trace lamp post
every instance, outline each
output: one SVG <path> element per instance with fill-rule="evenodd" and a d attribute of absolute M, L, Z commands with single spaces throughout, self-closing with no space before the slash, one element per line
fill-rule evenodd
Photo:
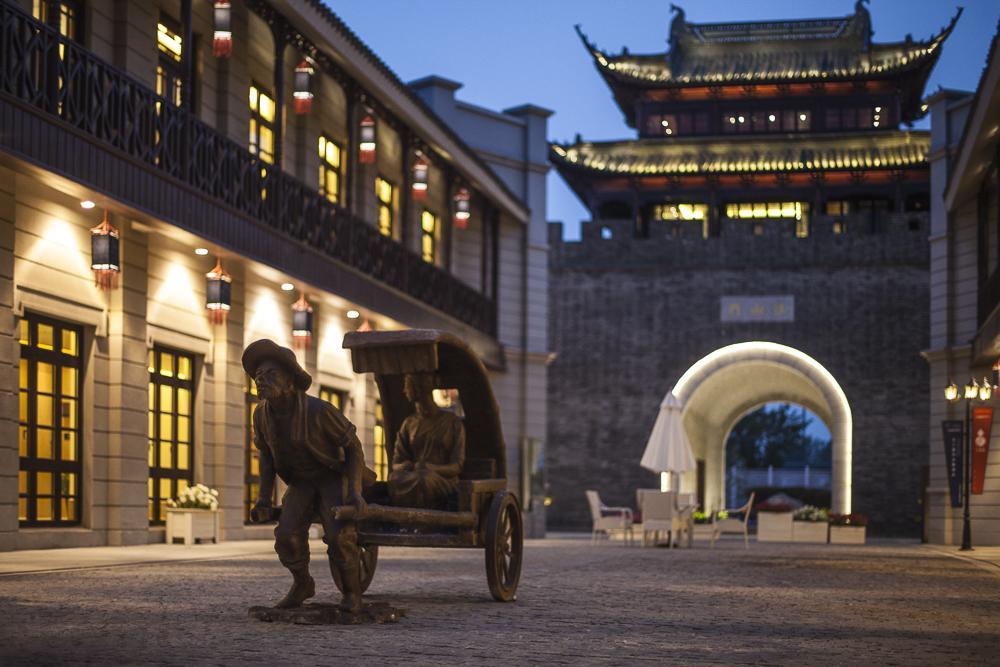
<path fill-rule="evenodd" d="M 961 551 L 968 551 L 973 550 L 971 542 L 971 519 L 970 514 L 972 439 L 970 419 L 972 403 L 977 400 L 985 402 L 990 400 L 993 390 L 991 382 L 985 376 L 981 385 L 972 377 L 961 390 L 953 381 L 944 389 L 946 399 L 950 402 L 964 400 L 965 406 L 964 432 L 965 444 L 965 450 L 963 460 L 963 529 Z"/>

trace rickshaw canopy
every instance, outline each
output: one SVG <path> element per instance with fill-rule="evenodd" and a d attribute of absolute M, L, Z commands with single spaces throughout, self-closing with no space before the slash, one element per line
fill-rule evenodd
<path fill-rule="evenodd" d="M 350 332 L 345 335 L 343 347 L 351 351 L 354 371 L 358 373 L 373 372 L 381 396 L 387 456 L 391 467 L 396 436 L 403 422 L 415 409 L 402 393 L 405 374 L 420 373 L 433 373 L 435 388 L 458 390 L 464 416 L 467 468 L 472 460 L 493 460 L 496 479 L 506 479 L 505 450 L 498 405 L 493 394 L 486 368 L 469 346 L 453 334 L 438 330 L 411 329 L 399 331 Z"/>

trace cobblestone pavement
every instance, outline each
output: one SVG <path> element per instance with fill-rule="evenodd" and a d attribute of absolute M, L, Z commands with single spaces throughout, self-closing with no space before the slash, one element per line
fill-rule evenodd
<path fill-rule="evenodd" d="M 497 604 L 489 596 L 480 550 L 384 549 L 369 597 L 403 606 L 409 615 L 398 625 L 355 627 L 288 626 L 249 621 L 246 608 L 280 598 L 290 580 L 273 555 L 260 550 L 248 556 L 186 563 L 159 563 L 1 576 L 0 664 L 72 662 L 161 663 L 383 664 L 622 663 L 643 660 L 674 664 L 980 664 L 1000 661 L 1000 567 L 956 559 L 916 545 L 891 544 L 847 547 L 752 544 L 748 552 L 737 542 L 688 549 L 631 548 L 577 539 L 529 541 L 518 602 Z M 336 597 L 323 557 L 312 562 L 320 600 Z M 322 554 L 322 543 L 313 543 L 313 554 Z"/>

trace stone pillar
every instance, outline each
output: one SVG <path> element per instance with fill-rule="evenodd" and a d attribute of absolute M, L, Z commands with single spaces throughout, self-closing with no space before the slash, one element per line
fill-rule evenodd
<path fill-rule="evenodd" d="M 245 376 L 241 361 L 243 346 L 245 311 L 244 285 L 245 277 L 242 265 L 227 264 L 226 269 L 233 276 L 232 293 L 232 306 L 225 324 L 214 326 L 211 363 L 205 365 L 205 397 L 204 448 L 206 464 L 205 471 L 207 484 L 220 492 L 220 507 L 223 511 L 223 535 L 226 540 L 242 536 L 244 524 L 243 506 L 245 467 Z"/>
<path fill-rule="evenodd" d="M 155 88 L 157 52 L 156 45 L 157 16 L 158 9 L 153 3 L 133 2 L 126 0 L 114 0 L 114 64 L 150 88 Z"/>
<path fill-rule="evenodd" d="M 13 309 L 13 255 L 15 220 L 15 173 L 0 166 L 0 551 L 11 550 L 16 547 L 18 524 L 18 395 L 17 364 L 19 353 Z"/>
<path fill-rule="evenodd" d="M 147 329 L 146 324 L 148 281 L 147 273 L 148 239 L 146 234 L 131 227 L 128 221 L 120 218 L 111 220 L 122 232 L 122 272 L 119 278 L 119 287 L 108 294 L 108 336 L 97 341 L 99 354 L 107 359 L 106 392 L 95 387 L 94 406 L 95 413 L 93 469 L 94 487 L 105 486 L 105 497 L 95 497 L 93 507 L 94 524 L 99 524 L 102 517 L 106 520 L 107 541 L 110 546 L 148 543 L 148 404 Z M 102 442 L 107 444 L 99 451 Z"/>

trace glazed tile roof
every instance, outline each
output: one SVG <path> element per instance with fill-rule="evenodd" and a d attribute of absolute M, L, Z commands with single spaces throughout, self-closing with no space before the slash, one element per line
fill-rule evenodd
<path fill-rule="evenodd" d="M 578 142 L 574 144 L 550 144 L 550 158 L 558 168 L 614 175 L 740 174 L 768 172 L 803 172 L 866 169 L 896 169 L 926 165 L 929 148 L 929 133 L 894 131 L 890 133 L 867 133 L 770 137 L 757 136 L 703 139 L 645 139 L 614 142 Z"/>
<path fill-rule="evenodd" d="M 870 54 L 857 54 L 845 52 L 804 50 L 782 51 L 746 51 L 704 56 L 689 56 L 684 58 L 681 67 L 676 70 L 672 69 L 666 53 L 647 55 L 609 55 L 597 50 L 592 51 L 596 65 L 606 77 L 625 83 L 646 87 L 677 85 L 772 82 L 856 78 L 891 74 L 921 65 L 932 59 L 944 38 L 939 37 L 929 42 L 873 45 Z"/>
<path fill-rule="evenodd" d="M 609 82 L 646 88 L 733 83 L 740 84 L 764 82 L 812 81 L 881 76 L 916 68 L 923 64 L 933 64 L 941 45 L 949 35 L 961 13 L 961 7 L 947 27 L 926 41 L 907 40 L 893 43 L 872 43 L 869 13 L 860 6 L 854 15 L 831 19 L 713 24 L 693 24 L 685 21 L 683 11 L 675 7 L 678 14 L 671 25 L 670 51 L 643 55 L 624 53 L 613 55 L 599 49 L 577 28 L 577 32 L 601 73 Z"/>

